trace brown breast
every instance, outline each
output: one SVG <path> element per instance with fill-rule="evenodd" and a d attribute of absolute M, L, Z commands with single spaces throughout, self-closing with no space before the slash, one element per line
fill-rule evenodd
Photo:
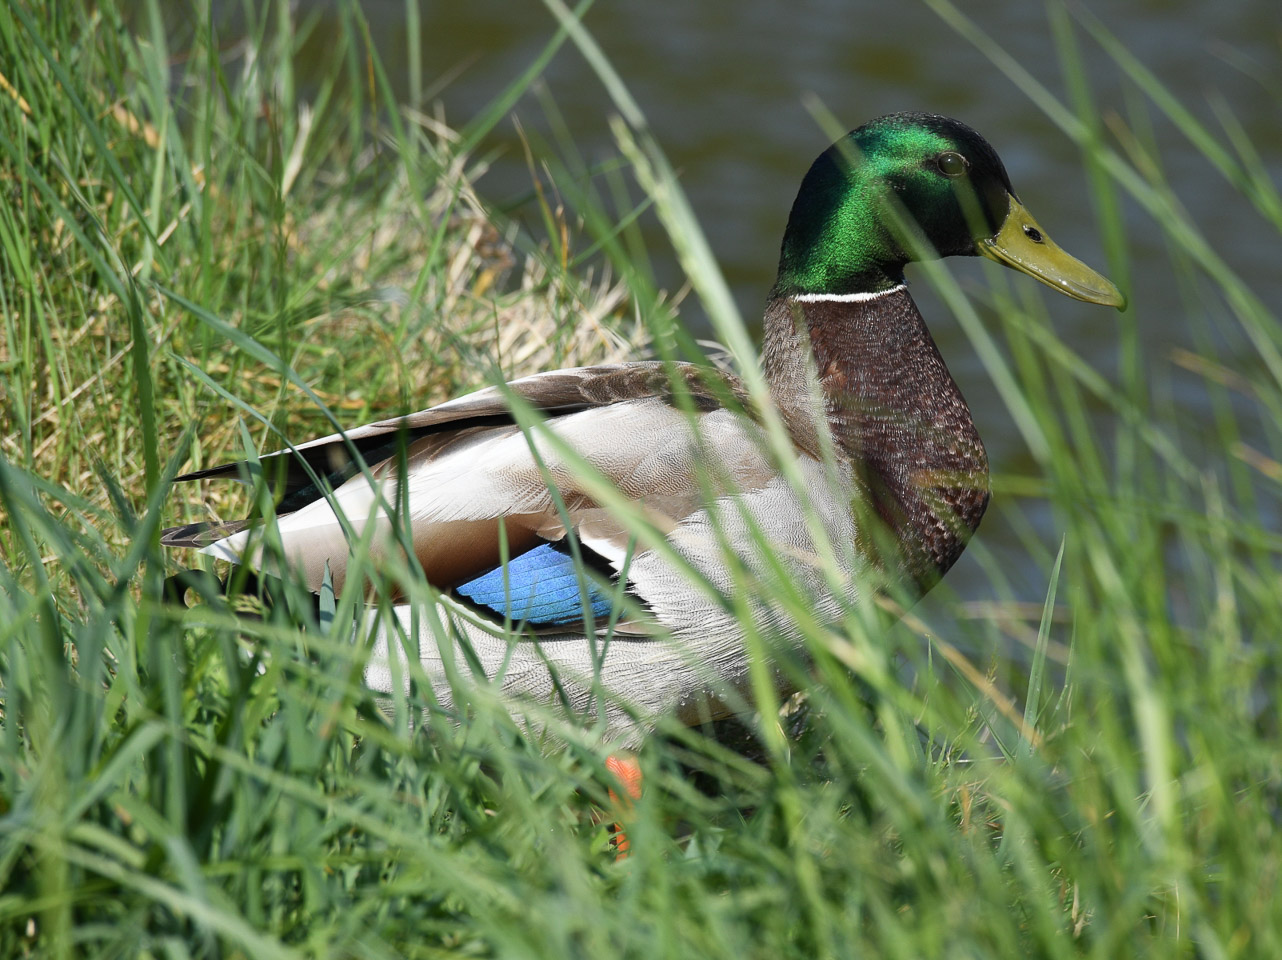
<path fill-rule="evenodd" d="M 798 445 L 814 454 L 820 449 L 809 399 L 818 386 L 833 442 L 863 477 L 872 510 L 882 519 L 900 553 L 899 561 L 923 590 L 929 587 L 955 562 L 983 515 L 989 496 L 987 456 L 968 408 L 905 286 L 869 299 L 826 299 L 772 298 L 765 313 L 765 368 L 776 400 Z"/>

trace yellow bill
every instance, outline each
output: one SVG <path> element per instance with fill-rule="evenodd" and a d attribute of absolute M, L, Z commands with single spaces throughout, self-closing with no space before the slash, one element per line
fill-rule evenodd
<path fill-rule="evenodd" d="M 978 251 L 986 257 L 1034 277 L 1049 286 L 1075 299 L 1124 309 L 1127 301 L 1115 284 L 1100 274 L 1064 251 L 1048 237 L 1024 207 L 1011 196 L 1007 215 L 997 234 L 990 238 L 982 238 L 977 241 Z"/>

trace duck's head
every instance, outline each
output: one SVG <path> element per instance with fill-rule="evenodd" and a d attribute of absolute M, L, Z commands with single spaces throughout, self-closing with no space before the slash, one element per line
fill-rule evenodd
<path fill-rule="evenodd" d="M 844 294 L 874 293 L 900 284 L 905 263 L 940 256 L 983 255 L 1028 274 L 1072 298 L 1123 308 L 1126 300 L 1110 281 L 1060 249 L 1031 217 L 1016 196 L 1002 162 L 991 146 L 970 127 L 947 117 L 919 114 L 896 114 L 876 119 L 843 137 L 816 160 L 801 184 L 784 237 L 776 293 Z"/>

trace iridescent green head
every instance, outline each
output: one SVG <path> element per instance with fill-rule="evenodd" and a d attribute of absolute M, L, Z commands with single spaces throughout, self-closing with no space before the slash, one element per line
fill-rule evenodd
<path fill-rule="evenodd" d="M 784 236 L 776 294 L 846 294 L 878 292 L 902 283 L 905 263 L 935 256 L 984 255 L 1026 273 L 1075 298 L 1121 307 L 1125 301 L 1113 284 L 1057 247 L 1019 203 L 1000 157 L 978 133 L 955 119 L 925 114 L 896 114 L 874 120 L 839 140 L 815 161 L 801 184 Z"/>

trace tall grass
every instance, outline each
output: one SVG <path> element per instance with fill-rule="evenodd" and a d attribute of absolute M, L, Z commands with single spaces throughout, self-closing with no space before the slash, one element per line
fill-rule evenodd
<path fill-rule="evenodd" d="M 1071 103 L 1060 103 L 944 0 L 928 0 L 1081 147 L 1113 275 L 1131 274 L 1126 202 L 1168 243 L 1171 277 L 1189 297 L 1185 315 L 1153 319 L 1135 302 L 1118 327 L 1119 374 L 1110 380 L 1058 337 L 1037 291 L 998 272 L 974 307 L 942 265 L 923 270 L 975 342 L 1028 444 L 1027 472 L 995 477 L 995 494 L 1046 591 L 1036 610 L 1014 602 L 1008 573 L 976 542 L 993 580 L 987 602 L 940 594 L 904 617 L 895 601 L 853 609 L 839 631 L 811 628 L 806 701 L 744 720 L 760 747 L 740 751 L 670 725 L 641 752 L 649 787 L 631 816 L 632 857 L 616 863 L 607 848 L 604 747 L 557 718 L 542 738 L 478 695 L 466 724 L 409 725 L 405 710 L 426 711 L 431 693 L 416 689 L 389 723 L 359 682 L 361 652 L 341 631 L 166 601 L 161 584 L 176 562 L 156 549 L 161 525 L 244 511 L 244 495 L 214 487 L 171 498 L 173 473 L 430 404 L 487 381 L 565 364 L 695 349 L 652 280 L 636 218 L 654 208 L 729 354 L 751 376 L 751 347 L 672 174 L 620 78 L 561 4 L 545 54 L 489 110 L 458 132 L 393 102 L 356 5 L 346 6 L 329 73 L 304 107 L 290 65 L 300 37 L 284 3 L 270 6 L 239 46 L 225 47 L 207 13 L 170 49 L 159 6 L 128 26 L 107 6 L 16 4 L 0 8 L 0 367 L 3 371 L 0 558 L 0 954 L 7 956 L 1045 956 L 1281 956 L 1278 721 L 1279 537 L 1260 517 L 1276 517 L 1282 372 L 1278 318 L 1215 253 L 1177 203 L 1148 135 L 1154 116 L 1171 121 L 1242 196 L 1242 222 L 1268 243 L 1279 228 L 1277 193 L 1227 111 L 1222 131 L 1205 129 L 1094 20 L 1049 5 Z M 619 108 L 619 161 L 591 169 L 569 149 L 532 142 L 537 232 L 508 225 L 475 195 L 483 139 L 566 42 L 587 53 Z M 1132 82 L 1127 118 L 1096 106 L 1079 50 L 1098 43 Z M 1198 349 L 1145 356 L 1133 331 L 1149 321 L 1180 326 Z M 1230 370 L 1218 352 L 1236 337 L 1251 343 L 1259 364 Z M 1180 404 L 1201 389 L 1215 428 L 1198 431 Z M 351 610 L 351 595 L 322 601 L 322 614 Z"/>

